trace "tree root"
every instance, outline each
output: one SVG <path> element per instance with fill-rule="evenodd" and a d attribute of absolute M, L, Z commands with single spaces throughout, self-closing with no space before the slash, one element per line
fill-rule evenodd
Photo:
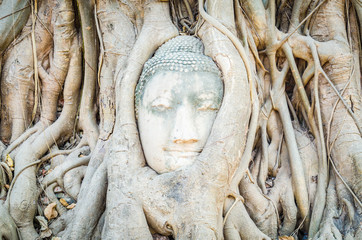
<path fill-rule="evenodd" d="M 263 195 L 262 191 L 257 185 L 250 182 L 247 177 L 244 177 L 240 183 L 240 194 L 244 197 L 245 201 L 245 206 L 251 218 L 255 223 L 258 228 L 265 234 L 274 239 L 277 235 L 278 225 L 278 217 L 272 204 L 266 195 Z"/>
<path fill-rule="evenodd" d="M 59 141 L 65 140 L 70 137 L 73 130 L 73 126 L 76 110 L 76 104 L 78 100 L 78 93 L 81 81 L 79 71 L 81 64 L 79 47 L 77 38 L 75 38 L 72 45 L 70 63 L 70 67 L 66 78 L 64 90 L 64 105 L 63 110 L 58 120 L 43 131 L 37 135 L 37 137 L 29 142 L 30 138 L 22 144 L 15 158 L 16 163 L 15 168 L 16 175 L 24 166 L 33 163 L 49 150 L 52 145 Z M 35 169 L 35 165 L 23 171 L 14 185 L 11 196 L 9 191 L 8 200 L 10 204 L 10 213 L 14 219 L 18 226 L 22 236 L 26 239 L 34 239 L 38 236 L 33 226 L 33 218 L 36 210 L 35 199 L 37 199 L 37 192 Z"/>
<path fill-rule="evenodd" d="M 87 194 L 78 202 L 78 206 L 76 208 L 76 214 L 75 218 L 72 223 L 72 226 L 69 226 L 65 235 L 65 239 L 90 239 L 92 236 L 94 230 L 98 223 L 99 219 L 104 211 L 105 207 L 106 194 L 107 188 L 107 165 L 105 160 L 97 169 L 87 190 L 88 190 Z"/>
<path fill-rule="evenodd" d="M 313 239 L 318 240 L 343 240 L 342 235 L 336 226 L 333 219 L 337 217 L 338 217 L 337 206 L 337 200 L 335 180 L 334 176 L 331 176 L 330 179 L 328 188 L 326 205 L 327 205 L 323 216 L 324 220 L 321 223 L 321 227 L 314 237 L 313 238 Z"/>
<path fill-rule="evenodd" d="M 251 239 L 266 240 L 272 239 L 266 235 L 262 232 L 258 228 L 250 217 L 244 206 L 242 202 L 238 201 L 231 212 L 225 224 L 224 231 L 225 239 L 228 240 L 248 239 L 253 240 Z"/>
<path fill-rule="evenodd" d="M 49 226 L 53 234 L 53 236 L 57 236 L 60 237 L 62 236 L 62 232 L 65 228 L 70 222 L 74 216 L 74 209 L 67 211 L 62 215 L 54 220 Z"/>
<path fill-rule="evenodd" d="M 29 125 L 32 119 L 32 110 L 34 102 L 34 87 L 33 76 L 36 72 L 34 68 L 34 63 L 36 67 L 37 58 L 44 59 L 48 54 L 53 45 L 50 32 L 46 28 L 51 25 L 51 14 L 46 14 L 53 5 L 52 1 L 43 1 L 40 5 L 39 14 L 43 24 L 39 24 L 40 20 L 32 23 L 32 20 L 35 20 L 34 16 L 31 16 L 26 27 L 21 34 L 19 42 L 5 54 L 5 64 L 3 69 L 2 86 L 2 110 L 5 111 L 1 123 L 1 135 L 4 140 L 12 142 L 20 136 Z M 32 37 L 29 36 L 29 25 L 33 26 Z M 22 55 L 18 55 L 19 51 L 21 51 Z"/>
<path fill-rule="evenodd" d="M 2 154 L 1 157 L 1 159 L 5 159 L 8 154 L 9 154 L 19 146 L 31 136 L 36 133 L 40 129 L 37 127 L 41 125 L 37 125 L 31 128 L 26 131 L 14 141 L 10 144 Z"/>
<path fill-rule="evenodd" d="M 60 187 L 64 189 L 64 180 L 63 178 L 66 173 L 70 170 L 80 166 L 88 164 L 89 161 L 91 157 L 90 152 L 88 147 L 82 147 L 82 148 L 75 151 L 70 154 L 66 159 L 64 163 L 58 166 L 46 176 L 45 177 L 41 183 L 43 188 L 45 188 L 53 183 L 57 182 L 57 183 Z"/>
<path fill-rule="evenodd" d="M 64 189 L 66 193 L 74 199 L 77 200 L 78 195 L 80 191 L 82 181 L 84 177 L 87 167 L 88 166 L 81 166 L 70 170 L 66 173 L 64 175 Z"/>
<path fill-rule="evenodd" d="M 87 1 L 77 0 L 77 4 L 81 19 L 82 35 L 84 50 L 84 58 L 85 62 L 84 71 L 84 81 L 80 106 L 80 113 L 79 122 L 80 128 L 84 130 L 84 135 L 91 149 L 93 150 L 97 141 L 99 133 L 95 115 L 96 114 L 94 105 L 95 105 L 97 74 L 97 58 L 98 54 L 97 41 L 96 42 L 97 36 L 95 25 L 94 7 L 96 1 Z M 90 28 L 89 26 L 94 26 Z"/>
<path fill-rule="evenodd" d="M 133 25 L 134 20 L 131 16 L 135 13 L 126 9 L 128 7 L 132 10 L 132 6 L 127 5 L 133 3 L 130 3 L 120 6 L 119 2 L 113 0 L 105 2 L 101 1 L 98 1 L 97 6 L 98 11 L 97 11 L 101 33 L 99 35 L 102 49 L 102 45 L 104 52 L 103 52 L 99 74 L 99 83 L 100 87 L 99 91 L 100 129 L 100 138 L 105 141 L 112 134 L 116 115 L 115 109 L 116 105 L 115 100 L 115 79 L 125 68 L 129 54 L 135 42 L 136 36 L 136 31 Z M 109 28 L 110 25 L 114 27 Z"/>
<path fill-rule="evenodd" d="M 94 150 L 93 150 L 91 158 L 86 170 L 85 175 L 80 188 L 80 191 L 77 197 L 77 205 L 73 211 L 75 216 L 67 225 L 67 229 L 61 234 L 64 235 L 71 236 L 72 231 L 77 231 L 74 229 L 83 229 L 80 233 L 76 233 L 77 237 L 84 238 L 85 235 L 90 236 L 97 222 L 92 221 L 92 225 L 89 227 L 89 218 L 88 214 L 92 214 L 92 217 L 95 211 L 96 216 L 100 215 L 104 211 L 104 207 L 100 207 L 99 203 L 103 204 L 105 200 L 106 194 L 102 192 L 102 191 L 107 189 L 105 175 L 102 176 L 101 174 L 106 174 L 106 171 L 101 170 L 101 164 L 104 168 L 105 155 L 108 150 L 107 146 L 109 146 L 109 140 L 107 141 L 98 140 L 97 144 Z M 96 199 L 103 199 L 103 202 Z M 93 209 L 93 211 L 89 211 L 89 209 Z M 94 220 L 98 221 L 98 218 Z"/>
<path fill-rule="evenodd" d="M 0 217 L 1 215 L 0 222 L 0 239 L 5 239 L 18 240 L 19 238 L 16 224 L 15 223 L 7 210 L 3 205 L 1 201 L 0 202 Z"/>
<path fill-rule="evenodd" d="M 25 25 L 27 21 L 30 14 L 30 10 L 28 5 L 28 1 L 24 0 L 15 0 L 17 1 L 10 0 L 2 1 L 2 7 L 0 11 L 0 16 L 8 16 L 8 17 L 0 19 L 0 34 L 2 37 L 0 41 L 0 55 L 2 55 L 5 50 L 8 46 L 21 31 Z M 11 13 L 14 12 L 14 14 Z M 1 75 L 1 69 L 0 72 Z"/>
<path fill-rule="evenodd" d="M 56 204 L 56 209 L 59 214 L 59 215 L 63 215 L 67 210 L 60 202 L 54 193 L 54 188 L 58 185 L 55 183 L 53 183 L 46 187 L 45 192 L 46 195 L 52 204 L 54 201 Z"/>

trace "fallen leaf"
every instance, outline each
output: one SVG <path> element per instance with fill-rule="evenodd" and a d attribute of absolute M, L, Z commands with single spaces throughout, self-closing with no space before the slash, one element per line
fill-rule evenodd
<path fill-rule="evenodd" d="M 14 163 L 12 159 L 8 153 L 6 156 L 6 160 L 5 160 L 7 165 L 11 168 L 14 167 Z"/>
<path fill-rule="evenodd" d="M 294 237 L 290 236 L 281 236 L 280 235 L 279 240 L 295 240 Z"/>
<path fill-rule="evenodd" d="M 77 204 L 73 203 L 68 206 L 67 205 L 67 209 L 73 209 L 76 205 Z"/>
<path fill-rule="evenodd" d="M 65 199 L 63 198 L 62 198 L 59 200 L 62 205 L 66 207 L 70 206 L 69 205 Z"/>
<path fill-rule="evenodd" d="M 7 184 L 5 184 L 5 188 L 9 189 L 11 187 Z"/>
<path fill-rule="evenodd" d="M 54 202 L 50 204 L 45 208 L 44 213 L 45 217 L 49 220 L 57 217 L 58 215 L 58 213 L 55 208 L 56 207 L 56 203 Z"/>

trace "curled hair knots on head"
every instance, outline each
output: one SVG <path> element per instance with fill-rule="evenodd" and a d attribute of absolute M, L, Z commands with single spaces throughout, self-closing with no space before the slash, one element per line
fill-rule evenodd
<path fill-rule="evenodd" d="M 220 71 L 212 59 L 204 54 L 204 48 L 202 42 L 198 38 L 190 36 L 177 36 L 163 44 L 155 53 L 153 57 L 148 60 L 145 64 L 135 91 L 135 99 L 136 117 L 138 117 L 138 108 L 146 83 L 156 74 L 164 71 L 185 72 L 207 72 L 214 73 L 221 77 Z"/>

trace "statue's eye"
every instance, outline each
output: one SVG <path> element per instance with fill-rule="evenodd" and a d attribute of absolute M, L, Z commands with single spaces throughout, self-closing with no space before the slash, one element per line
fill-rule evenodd
<path fill-rule="evenodd" d="M 171 109 L 171 101 L 165 98 L 158 98 L 154 100 L 151 105 L 152 109 L 160 112 L 165 111 Z"/>
<path fill-rule="evenodd" d="M 201 101 L 203 102 L 199 103 L 197 110 L 200 111 L 217 111 L 219 109 L 218 104 L 217 105 L 214 101 L 208 100 L 204 101 Z"/>

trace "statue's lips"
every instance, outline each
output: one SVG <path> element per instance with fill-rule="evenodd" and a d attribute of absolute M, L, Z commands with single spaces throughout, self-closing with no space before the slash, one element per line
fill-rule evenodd
<path fill-rule="evenodd" d="M 165 147 L 167 148 L 164 148 L 165 153 L 169 154 L 172 156 L 176 158 L 192 158 L 196 157 L 201 153 L 202 149 L 199 148 L 195 149 L 191 149 L 175 148 L 171 148 Z"/>
<path fill-rule="evenodd" d="M 199 154 L 199 152 L 188 152 L 172 151 L 165 151 L 174 157 L 179 158 L 190 158 L 197 157 Z"/>

